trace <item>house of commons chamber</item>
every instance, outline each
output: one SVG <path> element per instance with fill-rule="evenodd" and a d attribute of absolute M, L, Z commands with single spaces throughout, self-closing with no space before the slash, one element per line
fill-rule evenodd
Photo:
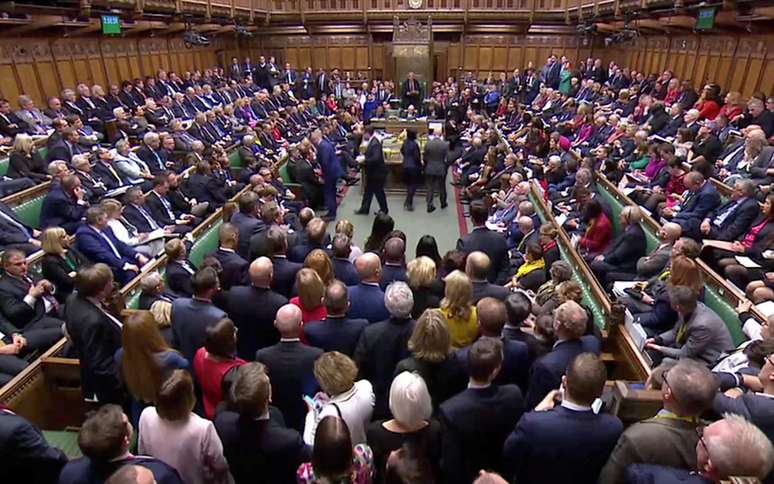
<path fill-rule="evenodd" d="M 0 484 L 774 484 L 774 0 L 22 0 L 0 2 Z"/>

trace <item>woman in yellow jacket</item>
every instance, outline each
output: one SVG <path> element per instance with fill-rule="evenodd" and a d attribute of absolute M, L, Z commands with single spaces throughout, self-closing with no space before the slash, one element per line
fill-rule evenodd
<path fill-rule="evenodd" d="M 462 271 L 456 270 L 445 277 L 445 297 L 441 300 L 440 308 L 447 320 L 451 337 L 453 349 L 457 349 L 470 345 L 477 338 L 479 329 L 476 308 L 473 304 L 472 294 L 473 290 L 472 284 L 468 276 Z"/>

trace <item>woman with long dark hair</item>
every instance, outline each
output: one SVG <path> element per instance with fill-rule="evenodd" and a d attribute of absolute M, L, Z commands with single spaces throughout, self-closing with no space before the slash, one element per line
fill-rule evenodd
<path fill-rule="evenodd" d="M 370 447 L 364 444 L 359 444 L 353 448 L 349 430 L 345 421 L 335 416 L 326 416 L 319 423 L 316 430 L 311 462 L 303 463 L 297 471 L 297 482 L 301 484 L 371 484 L 373 475 L 373 456 Z"/>
<path fill-rule="evenodd" d="M 423 256 L 429 257 L 436 265 L 437 268 L 441 262 L 441 258 L 436 239 L 431 235 L 423 235 L 419 240 L 416 247 L 415 254 L 416 258 Z"/>
<path fill-rule="evenodd" d="M 371 232 L 364 245 L 364 250 L 367 251 L 379 253 L 384 241 L 389 233 L 394 230 L 395 223 L 393 219 L 390 215 L 383 213 L 378 213 L 375 218 L 373 223 Z"/>

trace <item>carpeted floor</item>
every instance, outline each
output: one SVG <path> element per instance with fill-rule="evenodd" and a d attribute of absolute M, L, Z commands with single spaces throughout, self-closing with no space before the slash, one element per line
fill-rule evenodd
<path fill-rule="evenodd" d="M 415 211 L 411 212 L 404 209 L 405 191 L 398 193 L 388 193 L 387 197 L 389 212 L 395 221 L 395 228 L 405 232 L 407 236 L 407 260 L 413 258 L 416 245 L 419 239 L 424 235 L 429 234 L 436 238 L 441 256 L 447 251 L 455 248 L 461 232 L 467 233 L 468 228 L 462 213 L 462 207 L 458 202 L 458 198 L 455 194 L 455 187 L 451 185 L 451 176 L 447 176 L 447 187 L 449 206 L 441 211 L 437 196 L 435 201 L 436 211 L 432 213 L 427 213 L 424 191 L 417 193 L 414 200 Z M 354 238 L 357 245 L 362 247 L 371 230 L 374 217 L 373 212 L 379 209 L 375 198 L 372 202 L 370 215 L 355 215 L 354 211 L 359 208 L 362 200 L 361 187 L 359 183 L 349 188 L 339 207 L 337 220 L 348 219 L 355 225 L 355 233 Z M 328 228 L 332 233 L 335 223 L 331 223 Z"/>

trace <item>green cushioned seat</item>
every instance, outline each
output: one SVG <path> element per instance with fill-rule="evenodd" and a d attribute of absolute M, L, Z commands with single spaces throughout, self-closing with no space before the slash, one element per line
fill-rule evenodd
<path fill-rule="evenodd" d="M 3 158 L 5 159 L 0 160 L 0 176 L 4 176 L 7 174 L 9 166 L 9 159 L 7 158 Z"/>
<path fill-rule="evenodd" d="M 73 459 L 81 457 L 82 453 L 78 445 L 78 431 L 54 431 L 44 430 L 43 435 L 46 441 L 52 446 L 59 448 L 66 454 L 68 458 Z"/>
<path fill-rule="evenodd" d="M 734 307 L 725 299 L 725 295 L 706 284 L 705 289 L 705 304 L 717 314 L 726 324 L 728 328 L 735 346 L 737 346 L 748 339 L 742 330 L 739 319 Z"/>
<path fill-rule="evenodd" d="M 286 161 L 279 169 L 279 174 L 284 184 L 292 183 L 292 179 L 290 175 L 289 169 L 289 165 Z"/>
<path fill-rule="evenodd" d="M 599 196 L 609 205 L 612 211 L 611 215 L 612 219 L 611 221 L 613 225 L 614 233 L 616 235 L 620 234 L 621 230 L 620 214 L 623 208 L 623 204 L 610 193 L 600 184 L 598 192 Z"/>
<path fill-rule="evenodd" d="M 40 148 L 39 147 L 38 152 L 42 159 L 47 161 L 47 157 L 48 149 L 46 146 L 44 146 Z"/>
<path fill-rule="evenodd" d="M 243 168 L 244 164 L 239 153 L 239 149 L 234 149 L 229 153 L 228 157 L 229 161 L 229 165 L 233 168 Z"/>
<path fill-rule="evenodd" d="M 189 254 L 189 259 L 196 268 L 200 267 L 205 257 L 215 251 L 218 247 L 219 242 L 218 231 L 222 222 L 219 221 L 204 233 L 193 245 Z"/>
<path fill-rule="evenodd" d="M 18 216 L 20 220 L 29 226 L 35 228 L 40 228 L 40 219 L 43 201 L 46 195 L 43 195 L 29 200 L 13 208 L 14 213 Z"/>
<path fill-rule="evenodd" d="M 131 292 L 129 296 L 125 302 L 126 306 L 126 309 L 131 309 L 136 310 L 140 309 L 139 306 L 139 302 L 141 291 L 138 286 L 133 292 Z M 165 276 L 165 267 L 161 267 L 158 272 L 163 276 Z M 166 285 L 166 279 L 165 282 Z"/>

